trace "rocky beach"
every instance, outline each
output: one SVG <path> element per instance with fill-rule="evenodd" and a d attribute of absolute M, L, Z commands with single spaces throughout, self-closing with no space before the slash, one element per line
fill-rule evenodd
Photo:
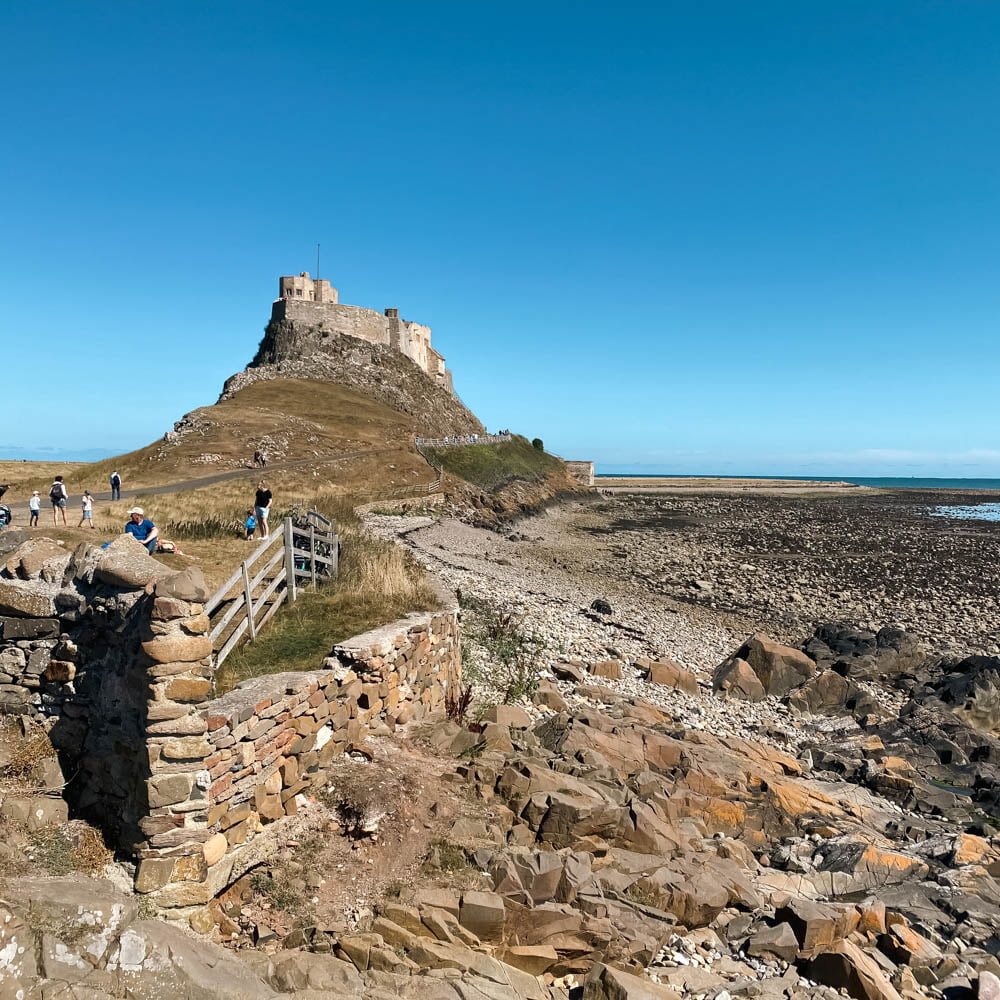
<path fill-rule="evenodd" d="M 400 539 L 463 596 L 469 636 L 481 602 L 507 609 L 539 643 L 545 668 L 522 712 L 494 709 L 474 737 L 456 731 L 455 746 L 476 746 L 476 764 L 460 770 L 484 799 L 502 801 L 514 811 L 504 850 L 490 855 L 494 888 L 506 901 L 531 893 L 538 841 L 558 852 L 563 880 L 574 857 L 603 888 L 600 909 L 581 892 L 559 910 L 585 942 L 595 914 L 612 915 L 613 938 L 596 949 L 613 965 L 645 973 L 658 987 L 602 979 L 593 966 L 583 997 L 833 996 L 829 989 L 864 1000 L 928 997 L 993 997 L 1000 986 L 1000 852 L 996 835 L 1000 801 L 1000 661 L 992 658 L 997 525 L 932 517 L 938 504 L 978 502 L 979 497 L 867 492 L 832 496 L 617 496 L 559 504 L 496 533 L 451 518 L 373 517 L 374 530 Z M 550 972 L 569 974 L 575 966 L 553 938 L 527 933 L 519 942 L 556 944 Z"/>

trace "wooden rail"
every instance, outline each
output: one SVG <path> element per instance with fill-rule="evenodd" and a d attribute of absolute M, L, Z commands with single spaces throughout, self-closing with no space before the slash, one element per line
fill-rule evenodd
<path fill-rule="evenodd" d="M 295 602 L 302 581 L 313 587 L 337 577 L 339 560 L 339 539 L 335 523 L 318 512 L 310 511 L 297 525 L 290 516 L 285 518 L 281 530 L 262 542 L 205 604 L 205 611 L 211 622 L 210 636 L 213 644 L 213 670 L 218 669 L 228 656 L 245 641 L 253 642 L 284 602 Z"/>

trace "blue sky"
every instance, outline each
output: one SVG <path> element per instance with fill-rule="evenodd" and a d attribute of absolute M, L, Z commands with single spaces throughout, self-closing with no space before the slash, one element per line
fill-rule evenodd
<path fill-rule="evenodd" d="M 278 275 L 313 268 L 316 241 L 323 244 L 323 270 L 350 303 L 385 308 L 431 325 L 463 398 L 491 427 L 511 426 L 567 457 L 594 457 L 605 469 L 646 468 L 677 472 L 1000 475 L 1000 417 L 997 413 L 1000 230 L 999 5 L 988 0 L 615 4 L 458 2 L 278 5 L 179 2 L 168 4 L 51 2 L 5 9 L 1 16 L 6 153 L 1 159 L 0 332 L 4 419 L 0 456 L 111 454 L 148 443 L 189 409 L 214 401 L 224 379 L 250 360 L 266 322 Z"/>

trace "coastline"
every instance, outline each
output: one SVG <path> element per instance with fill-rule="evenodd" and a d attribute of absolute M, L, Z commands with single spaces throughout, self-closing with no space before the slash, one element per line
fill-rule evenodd
<path fill-rule="evenodd" d="M 594 486 L 600 492 L 633 494 L 654 493 L 740 493 L 751 492 L 776 495 L 802 495 L 812 493 L 853 492 L 872 489 L 845 481 L 824 481 L 793 479 L 766 479 L 736 477 L 658 476 L 642 477 L 634 476 L 596 476 Z"/>

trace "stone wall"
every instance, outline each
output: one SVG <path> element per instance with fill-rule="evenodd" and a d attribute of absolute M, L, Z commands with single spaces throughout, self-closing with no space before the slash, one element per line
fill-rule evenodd
<path fill-rule="evenodd" d="M 594 463 L 591 461 L 566 461 L 567 469 L 571 476 L 581 485 L 591 487 L 595 485 Z"/>
<path fill-rule="evenodd" d="M 407 618 L 339 644 L 315 671 L 269 675 L 249 681 L 220 697 L 214 697 L 205 583 L 197 569 L 177 573 L 153 559 L 127 535 L 104 549 L 82 545 L 72 554 L 50 539 L 32 538 L 10 556 L 0 575 L 0 714 L 28 715 L 47 722 L 65 774 L 70 810 L 103 830 L 109 843 L 136 862 L 135 886 L 167 916 L 188 920 L 197 930 L 211 929 L 205 905 L 239 875 L 266 859 L 274 843 L 309 794 L 329 785 L 331 763 L 372 734 L 382 734 L 444 708 L 446 689 L 460 679 L 461 657 L 457 607 Z"/>
<path fill-rule="evenodd" d="M 272 304 L 271 322 L 268 329 L 291 323 L 293 336 L 266 339 L 255 363 L 278 364 L 325 351 L 331 338 L 349 336 L 371 343 L 390 347 L 408 357 L 428 376 L 451 389 L 451 377 L 445 366 L 445 360 L 431 345 L 431 327 L 399 318 L 397 309 L 388 309 L 385 314 L 361 307 L 331 302 L 318 302 L 295 298 L 280 298 Z"/>
<path fill-rule="evenodd" d="M 153 559 L 127 535 L 102 548 L 82 545 L 72 553 L 44 536 L 31 538 L 6 557 L 0 586 L 0 713 L 28 716 L 47 724 L 67 782 L 64 794 L 73 813 L 101 828 L 110 845 L 129 852 L 142 836 L 140 826 L 147 812 L 146 780 L 150 770 L 146 747 L 149 712 L 144 647 L 151 638 L 151 589 L 159 579 L 161 588 L 174 586 L 190 596 L 190 574 L 177 574 Z"/>
<path fill-rule="evenodd" d="M 384 315 L 374 310 L 349 305 L 282 299 L 273 302 L 271 321 L 276 322 L 290 320 L 318 328 L 314 339 L 321 340 L 324 329 L 329 335 L 348 335 L 373 343 L 390 346 L 390 334 L 388 320 Z M 275 361 L 287 360 L 298 355 L 300 350 L 299 345 L 281 344 L 275 356 Z"/>
<path fill-rule="evenodd" d="M 149 667 L 160 693 L 152 703 L 172 720 L 150 727 L 148 746 L 150 759 L 148 839 L 141 848 L 135 886 L 168 916 L 190 920 L 196 928 L 205 917 L 203 906 L 233 880 L 261 861 L 308 794 L 329 784 L 331 763 L 373 733 L 387 734 L 400 725 L 442 709 L 448 685 L 459 680 L 461 665 L 457 609 L 414 616 L 336 646 L 319 671 L 268 675 L 248 682 L 212 701 L 193 701 L 203 676 L 203 661 L 189 660 L 184 667 L 175 648 L 153 650 L 155 656 L 170 656 L 171 664 Z M 196 609 L 165 605 L 157 599 L 153 608 L 177 643 L 197 625 Z M 186 656 L 199 652 L 193 644 Z"/>

